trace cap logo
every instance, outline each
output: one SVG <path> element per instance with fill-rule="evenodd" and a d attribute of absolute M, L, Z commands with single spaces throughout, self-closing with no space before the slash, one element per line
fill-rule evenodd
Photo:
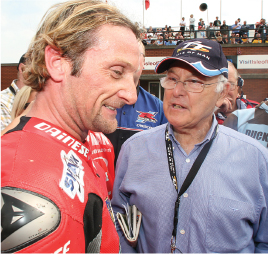
<path fill-rule="evenodd" d="M 196 51 L 209 52 L 209 49 L 211 49 L 211 47 L 203 45 L 202 42 L 198 41 L 191 41 L 193 42 L 189 42 L 185 44 L 185 46 L 177 50 L 177 53 L 183 50 L 192 50 Z"/>

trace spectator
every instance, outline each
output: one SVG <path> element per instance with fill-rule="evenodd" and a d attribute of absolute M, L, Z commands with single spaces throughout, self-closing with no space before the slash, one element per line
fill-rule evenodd
<path fill-rule="evenodd" d="M 176 41 L 172 38 L 174 37 L 169 37 L 169 40 L 164 44 L 168 46 L 172 45 L 176 45 Z"/>
<path fill-rule="evenodd" d="M 217 42 L 221 44 L 225 44 L 224 43 L 222 39 L 222 36 L 217 36 L 219 37 L 216 37 Z"/>
<path fill-rule="evenodd" d="M 156 33 L 154 34 L 158 36 L 159 35 L 163 35 L 162 29 L 160 28 L 156 28 Z"/>
<path fill-rule="evenodd" d="M 228 44 L 229 42 L 228 35 L 227 34 L 223 34 L 223 40 L 224 44 Z"/>
<path fill-rule="evenodd" d="M 135 205 L 142 214 L 141 224 L 136 249 L 130 245 L 117 224 L 117 229 L 121 239 L 122 253 L 139 252 L 150 253 L 248 253 L 267 252 L 268 248 L 268 151 L 255 140 L 224 126 L 219 126 L 213 114 L 213 108 L 222 102 L 229 85 L 226 81 L 227 62 L 220 45 L 216 42 L 200 38 L 182 43 L 174 50 L 173 55 L 162 60 L 156 67 L 156 73 L 161 73 L 167 71 L 167 76 L 162 79 L 161 84 L 165 89 L 163 108 L 169 123 L 147 131 L 136 134 L 124 143 L 118 158 L 112 205 L 115 212 L 125 213 L 124 207 L 128 205 Z"/>
<path fill-rule="evenodd" d="M 164 45 L 163 42 L 163 36 L 162 35 L 158 35 L 157 38 L 157 45 Z"/>
<path fill-rule="evenodd" d="M 185 19 L 183 16 L 182 19 L 180 23 L 180 30 L 182 35 L 184 36 L 184 33 L 186 25 Z"/>
<path fill-rule="evenodd" d="M 241 44 L 242 43 L 242 39 L 240 38 L 240 34 L 236 33 L 238 34 L 235 34 L 235 40 L 237 44 Z"/>
<path fill-rule="evenodd" d="M 262 18 L 259 23 L 256 23 L 256 31 L 257 29 L 256 33 L 265 34 L 266 36 L 266 30 L 267 28 L 265 19 Z"/>
<path fill-rule="evenodd" d="M 218 18 L 218 16 L 217 16 L 213 24 L 214 25 L 214 29 L 217 31 L 215 33 L 216 37 L 222 36 L 221 35 L 220 29 L 221 23 L 221 22 Z"/>
<path fill-rule="evenodd" d="M 13 80 L 10 86 L 1 92 L 1 130 L 5 129 L 11 122 L 11 113 L 14 100 L 17 93 L 24 85 L 24 78 L 22 74 L 23 69 L 24 67 L 25 59 L 24 55 L 22 55 L 17 66 L 17 79 Z"/>
<path fill-rule="evenodd" d="M 247 109 L 243 110 L 237 110 L 233 112 L 227 118 L 224 122 L 224 125 L 237 131 L 245 134 L 259 141 L 264 147 L 268 148 L 268 100 L 262 102 L 254 108 Z"/>
<path fill-rule="evenodd" d="M 207 28 L 207 38 L 210 39 L 215 38 L 215 32 L 213 24 L 213 22 L 210 22 L 209 26 Z"/>
<path fill-rule="evenodd" d="M 221 36 L 221 35 L 220 31 L 216 31 L 215 34 L 216 37 Z"/>
<path fill-rule="evenodd" d="M 200 17 L 198 24 L 198 30 L 200 30 L 201 24 L 203 19 L 201 18 Z"/>
<path fill-rule="evenodd" d="M 116 163 L 121 147 L 126 140 L 130 137 L 136 133 L 141 131 L 150 129 L 159 125 L 166 123 L 167 121 L 163 111 L 163 105 L 162 101 L 145 90 L 142 87 L 138 86 L 138 97 L 137 102 L 133 105 L 126 105 L 119 109 L 117 109 L 117 113 L 116 118 L 118 122 L 118 126 L 115 132 L 106 135 L 110 140 L 114 147 L 115 157 L 115 163 Z M 140 43 L 140 51 L 143 58 L 142 64 L 138 74 L 140 75 L 142 71 L 145 60 L 145 50 L 144 46 Z"/>
<path fill-rule="evenodd" d="M 148 43 L 146 44 L 152 44 L 152 39 L 153 41 L 152 35 L 148 35 L 147 38 L 146 42 Z"/>
<path fill-rule="evenodd" d="M 231 34 L 230 40 L 230 44 L 237 44 L 236 39 L 236 35 L 233 31 Z"/>
<path fill-rule="evenodd" d="M 223 23 L 220 27 L 220 31 L 223 36 L 226 35 L 230 34 L 229 33 L 229 29 L 228 31 L 229 28 L 227 24 L 226 26 L 226 22 L 227 21 L 223 20 Z"/>
<path fill-rule="evenodd" d="M 157 39 L 153 38 L 151 41 L 151 45 L 158 45 Z"/>
<path fill-rule="evenodd" d="M 252 41 L 252 43 L 262 43 L 261 35 L 262 34 L 258 33 L 256 35 L 256 39 L 255 37 Z"/>
<path fill-rule="evenodd" d="M 260 21 L 255 23 L 255 33 L 254 37 L 256 37 L 256 34 L 259 33 L 259 28 L 262 23 L 262 18 Z"/>
<path fill-rule="evenodd" d="M 248 37 L 247 33 L 244 33 L 242 37 L 242 44 L 245 44 L 250 43 Z"/>
<path fill-rule="evenodd" d="M 189 24 L 190 33 L 193 32 L 194 34 L 195 28 L 195 17 L 194 19 L 193 14 L 191 14 L 189 20 L 189 22 L 190 26 Z"/>
<path fill-rule="evenodd" d="M 168 26 L 166 24 L 162 31 L 168 31 Z"/>
<path fill-rule="evenodd" d="M 223 124 L 224 120 L 234 111 L 238 109 L 243 109 L 256 107 L 255 106 L 259 103 L 254 101 L 245 99 L 243 97 L 242 88 L 244 84 L 244 81 L 240 76 L 238 72 L 233 63 L 232 63 L 228 61 L 228 81 L 230 85 L 230 89 L 227 96 L 224 100 L 221 106 L 215 111 L 216 117 L 217 119 L 219 124 Z M 239 89 L 241 89 L 241 96 L 239 93 Z"/>
<path fill-rule="evenodd" d="M 151 25 L 147 31 L 147 38 L 150 34 L 151 37 L 154 37 L 154 31 Z"/>
<path fill-rule="evenodd" d="M 3 135 L 1 141 L 2 165 L 1 169 L 2 197 L 5 208 L 1 212 L 2 226 L 1 251 L 9 253 L 15 251 L 31 253 L 39 252 L 46 253 L 64 252 L 77 253 L 111 253 L 120 251 L 119 239 L 114 226 L 113 216 L 106 186 L 105 170 L 92 160 L 86 138 L 89 131 L 111 133 L 117 128 L 116 109 L 126 104 L 133 104 L 137 101 L 136 87 L 139 77 L 141 59 L 137 40 L 140 34 L 139 29 L 115 7 L 96 0 L 72 0 L 54 5 L 47 13 L 32 41 L 25 56 L 27 58 L 24 73 L 28 85 L 38 91 L 35 101 L 26 117 L 22 117 L 19 125 L 13 131 Z M 23 216 L 18 225 L 12 219 L 18 209 Z"/>
<path fill-rule="evenodd" d="M 246 32 L 247 36 L 249 35 L 249 31 L 250 27 L 251 26 L 247 25 L 247 21 L 244 21 L 243 25 L 241 26 L 240 35 L 241 36 L 243 36 Z"/>
<path fill-rule="evenodd" d="M 217 28 L 215 29 L 219 29 L 221 25 L 221 22 L 218 18 L 218 16 L 216 16 L 216 20 L 215 18 L 213 25 L 215 25 L 213 26 Z"/>
<path fill-rule="evenodd" d="M 206 30 L 204 21 L 202 19 L 201 24 L 200 30 L 201 30 L 200 34 L 201 38 L 205 38 L 206 37 L 205 30 Z"/>
<path fill-rule="evenodd" d="M 236 19 L 235 24 L 234 23 L 231 27 L 233 33 L 237 34 L 238 33 L 239 35 L 241 27 L 240 25 L 239 25 L 237 20 Z"/>
<path fill-rule="evenodd" d="M 170 25 L 168 28 L 168 32 L 171 32 L 173 35 L 173 31 L 174 31 Z"/>
<path fill-rule="evenodd" d="M 262 34 L 261 35 L 262 40 L 264 41 L 266 36 L 267 28 L 266 22 L 265 19 L 263 19 L 262 17 L 261 22 L 258 28 L 258 33 Z"/>
<path fill-rule="evenodd" d="M 239 17 L 237 20 L 237 24 L 240 26 L 242 26 L 241 19 Z"/>
<path fill-rule="evenodd" d="M 236 39 L 235 37 L 231 37 L 230 40 L 230 44 L 237 44 Z"/>
<path fill-rule="evenodd" d="M 184 37 L 181 35 L 178 36 L 177 45 L 182 42 L 184 42 Z"/>

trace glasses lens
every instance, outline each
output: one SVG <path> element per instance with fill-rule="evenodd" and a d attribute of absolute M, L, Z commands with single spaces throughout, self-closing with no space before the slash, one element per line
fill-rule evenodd
<path fill-rule="evenodd" d="M 198 93 L 203 91 L 203 83 L 200 82 L 195 80 L 188 80 L 190 81 L 185 81 L 185 89 L 190 92 L 194 92 Z"/>
<path fill-rule="evenodd" d="M 233 91 L 235 89 L 236 85 L 234 83 L 230 83 L 230 91 Z"/>
<path fill-rule="evenodd" d="M 167 77 L 163 77 L 165 78 L 161 78 L 160 81 L 161 86 L 166 89 L 173 89 L 175 87 L 176 83 L 175 81 Z"/>

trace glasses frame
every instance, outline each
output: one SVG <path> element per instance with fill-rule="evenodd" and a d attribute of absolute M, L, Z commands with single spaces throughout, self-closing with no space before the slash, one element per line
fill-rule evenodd
<path fill-rule="evenodd" d="M 220 82 L 225 82 L 223 81 L 219 81 L 212 83 L 207 84 L 203 83 L 200 82 L 202 86 L 202 90 L 197 92 L 198 91 L 191 91 L 187 90 L 185 86 L 186 86 L 187 79 L 186 81 L 181 81 L 177 80 L 174 78 L 176 80 L 175 84 L 173 88 L 166 88 L 162 85 L 162 81 L 163 83 L 165 79 L 169 77 L 166 76 L 161 78 L 160 79 L 160 84 L 164 89 L 171 90 L 175 88 L 179 82 L 183 84 L 184 89 L 188 92 L 195 93 L 202 93 L 204 90 L 205 86 L 213 85 L 214 84 L 218 84 Z"/>
<path fill-rule="evenodd" d="M 230 83 L 230 87 L 229 91 L 234 91 L 236 87 L 237 86 L 239 86 L 235 83 L 232 83 L 228 81 L 229 85 Z"/>

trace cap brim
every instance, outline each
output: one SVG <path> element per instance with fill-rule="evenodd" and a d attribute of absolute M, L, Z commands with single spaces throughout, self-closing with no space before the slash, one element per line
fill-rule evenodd
<path fill-rule="evenodd" d="M 205 76 L 211 77 L 216 76 L 222 74 L 226 77 L 228 77 L 228 68 L 223 68 L 220 70 L 213 68 L 213 66 L 208 66 L 210 65 L 204 66 L 203 64 L 200 60 L 200 58 L 190 57 L 186 56 L 186 57 L 181 56 L 180 58 L 174 57 L 169 57 L 165 58 L 159 62 L 155 69 L 155 72 L 159 74 L 160 73 L 162 73 L 169 69 L 170 65 L 175 61 L 179 61 L 184 62 L 188 64 L 195 69 L 200 73 Z"/>

